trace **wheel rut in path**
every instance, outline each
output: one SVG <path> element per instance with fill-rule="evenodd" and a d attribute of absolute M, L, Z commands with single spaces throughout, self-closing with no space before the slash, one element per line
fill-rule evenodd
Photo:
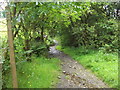
<path fill-rule="evenodd" d="M 51 57 L 55 57 L 60 59 L 63 62 L 61 63 L 62 69 L 62 75 L 57 77 L 61 80 L 60 81 L 57 85 L 56 88 L 109 88 L 106 84 L 96 77 L 94 74 L 87 70 L 80 64 L 76 61 L 72 59 L 67 55 L 62 52 L 61 52 L 57 50 L 56 49 L 56 44 L 55 46 L 51 46 L 50 49 L 50 51 L 49 52 Z"/>

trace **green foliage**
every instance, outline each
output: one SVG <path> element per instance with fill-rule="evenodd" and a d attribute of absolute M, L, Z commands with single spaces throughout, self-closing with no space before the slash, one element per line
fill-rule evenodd
<path fill-rule="evenodd" d="M 117 51 L 118 46 L 117 45 L 117 24 L 116 20 L 113 19 L 115 18 L 109 18 L 106 14 L 104 6 L 109 5 L 112 13 L 114 9 L 114 4 L 110 3 L 99 2 L 99 3 L 93 2 L 95 3 L 85 2 L 87 3 L 82 2 L 78 2 L 54 3 L 56 2 L 50 3 L 45 2 L 41 2 L 37 5 L 34 3 L 11 3 L 11 15 L 12 19 L 13 31 L 15 41 L 17 41 L 21 43 L 22 44 L 15 43 L 15 46 L 19 48 L 20 47 L 25 49 L 19 49 L 15 50 L 19 53 L 22 52 L 18 50 L 28 51 L 30 50 L 37 51 L 36 55 L 39 52 L 46 51 L 45 49 L 54 44 L 51 38 L 55 37 L 56 34 L 59 34 L 61 37 L 61 44 L 64 46 L 84 46 L 94 48 L 99 48 L 104 47 L 106 52 L 107 51 L 109 52 L 113 51 Z M 35 42 L 39 42 L 40 46 L 37 44 L 32 44 Z M 39 41 L 34 39 L 39 38 Z M 45 44 L 47 45 L 42 45 Z"/>
<path fill-rule="evenodd" d="M 65 34 L 61 34 L 63 35 L 61 39 L 63 47 L 65 43 L 66 47 L 67 45 L 70 46 L 70 45 L 73 46 L 85 46 L 87 48 L 95 48 L 100 49 L 98 48 L 103 48 L 106 50 L 104 51 L 111 52 L 117 52 L 118 46 L 117 42 L 118 40 L 118 28 L 117 21 L 112 19 L 111 19 L 109 20 L 108 20 L 104 22 L 99 22 L 94 25 L 95 26 L 90 26 L 87 24 L 82 24 L 78 27 L 74 27 L 72 30 L 72 32 L 70 32 L 66 30 L 66 32 L 64 31 L 65 32 L 61 31 Z"/>
<path fill-rule="evenodd" d="M 88 69 L 92 70 L 93 72 L 94 73 L 101 79 L 105 82 L 112 88 L 118 88 L 118 54 L 116 53 L 105 53 L 101 50 L 102 51 L 98 51 L 87 49 L 86 49 L 83 47 L 77 48 L 71 47 L 67 47 L 61 48 L 61 46 L 57 46 L 57 49 L 63 51 L 67 54 L 70 55 L 73 59 L 78 61 L 79 62 Z"/>
<path fill-rule="evenodd" d="M 11 18 L 14 43 L 15 51 L 16 62 L 18 63 L 22 61 L 22 62 L 29 61 L 33 60 L 32 62 L 34 62 L 34 60 L 31 58 L 33 54 L 35 54 L 39 56 L 48 56 L 48 49 L 50 45 L 54 45 L 53 38 L 56 36 L 60 36 L 61 40 L 61 45 L 64 46 L 71 46 L 72 48 L 82 46 L 80 47 L 84 46 L 83 50 L 86 48 L 98 49 L 103 51 L 106 52 L 117 52 L 118 48 L 117 38 L 118 34 L 118 27 L 116 19 L 116 17 L 112 17 L 115 7 L 116 9 L 116 4 L 112 3 L 102 2 L 72 2 L 43 2 L 39 2 L 37 6 L 34 2 L 17 2 L 15 3 L 11 2 L 10 5 Z M 9 53 L 7 52 L 5 59 L 6 59 L 3 66 L 5 66 L 3 72 L 6 72 L 5 75 L 8 74 L 9 70 L 10 69 L 6 69 L 6 67 L 9 68 Z M 80 51 L 77 53 L 85 54 L 84 55 L 88 53 L 87 49 L 86 51 Z M 7 46 L 7 42 L 3 43 L 3 47 Z M 108 5 L 107 10 L 104 7 Z M 64 49 L 63 47 L 61 48 L 59 46 L 59 49 Z M 106 61 L 108 60 L 109 61 L 106 56 Z M 27 64 L 26 67 L 27 69 Z"/>
<path fill-rule="evenodd" d="M 72 46 L 72 34 L 70 30 L 68 29 L 70 28 L 67 28 L 63 29 L 61 34 L 62 34 L 61 38 L 61 42 L 62 46 Z"/>
<path fill-rule="evenodd" d="M 36 45 L 31 45 L 31 51 L 30 49 L 31 53 L 32 53 L 32 52 L 38 55 L 38 56 L 41 55 L 45 55 L 43 54 L 48 52 L 48 51 L 45 43 L 38 42 L 34 42 L 32 43 Z"/>
<path fill-rule="evenodd" d="M 71 7 L 71 11 L 70 11 L 66 9 L 62 9 L 62 15 L 63 15 L 68 18 L 63 20 L 65 20 L 65 23 L 62 24 L 62 27 L 60 32 L 61 34 L 61 44 L 64 46 L 74 46 L 76 47 L 81 46 L 85 46 L 87 48 L 95 48 L 93 49 L 105 48 L 103 49 L 107 52 L 117 52 L 118 46 L 117 42 L 118 40 L 117 35 L 118 37 L 118 24 L 116 19 L 113 18 L 115 17 L 107 16 L 104 6 L 105 8 L 105 5 L 109 5 L 111 9 L 111 12 L 113 12 L 114 6 L 114 4 L 110 3 L 104 3 L 100 2 L 102 3 L 70 3 L 70 4 L 75 6 Z M 81 9 L 80 7 L 81 5 Z M 85 7 L 87 8 L 84 8 Z M 78 11 L 79 10 L 81 11 Z M 72 14 L 69 14 L 70 13 Z"/>
<path fill-rule="evenodd" d="M 17 63 L 17 72 L 18 80 L 19 88 L 49 88 L 54 87 L 51 85 L 56 85 L 56 84 L 58 81 L 57 77 L 60 73 L 59 74 L 60 66 L 60 60 L 56 59 L 57 58 L 48 59 L 44 57 L 32 57 L 32 59 L 34 59 L 32 63 L 27 62 L 23 62 Z M 6 83 L 6 87 L 8 88 L 12 88 L 11 81 L 12 83 L 11 79 L 11 75 L 6 75 L 5 79 Z"/>
<path fill-rule="evenodd" d="M 62 51 L 62 47 L 59 45 L 55 47 L 57 48 L 56 49 L 60 51 Z"/>

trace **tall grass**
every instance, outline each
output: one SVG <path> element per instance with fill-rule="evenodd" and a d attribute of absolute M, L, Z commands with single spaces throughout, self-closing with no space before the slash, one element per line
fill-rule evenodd
<path fill-rule="evenodd" d="M 58 76 L 60 74 L 59 70 L 61 69 L 60 66 L 60 60 L 59 60 L 55 58 L 49 59 L 42 57 L 34 57 L 33 60 L 34 58 L 33 62 L 29 63 L 31 62 L 23 62 L 18 64 L 17 67 L 17 72 L 18 80 L 19 88 L 48 88 L 55 87 L 55 85 L 58 81 L 57 75 Z M 8 88 L 12 87 L 11 75 L 10 77 L 10 75 L 6 75 L 6 83 Z"/>
<path fill-rule="evenodd" d="M 94 73 L 101 79 L 111 87 L 114 88 L 118 88 L 118 54 L 116 53 L 105 53 L 102 51 L 89 50 L 82 47 L 78 48 L 70 47 L 66 47 L 62 48 L 61 46 L 57 46 L 57 49 L 62 51 L 65 52 L 65 53 L 70 55 L 73 59 L 78 61 L 80 63 L 86 68 L 91 70 Z"/>

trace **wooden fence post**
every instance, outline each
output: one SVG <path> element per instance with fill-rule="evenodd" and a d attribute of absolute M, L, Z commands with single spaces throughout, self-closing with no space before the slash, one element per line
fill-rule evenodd
<path fill-rule="evenodd" d="M 6 14 L 7 18 L 6 16 L 7 21 L 7 25 L 8 39 L 9 46 L 10 54 L 10 60 L 11 68 L 12 76 L 12 80 L 13 88 L 18 88 L 17 78 L 16 69 L 15 57 L 14 52 L 13 38 L 12 31 L 11 19 L 10 14 L 10 9 L 9 5 L 7 6 L 6 7 Z"/>

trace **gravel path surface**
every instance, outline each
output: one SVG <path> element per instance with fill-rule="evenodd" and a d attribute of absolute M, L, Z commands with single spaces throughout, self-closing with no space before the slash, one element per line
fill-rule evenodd
<path fill-rule="evenodd" d="M 61 80 L 60 81 L 57 85 L 56 87 L 59 88 L 109 88 L 106 84 L 96 77 L 94 74 L 87 70 L 80 64 L 76 61 L 72 59 L 67 55 L 62 52 L 59 51 L 54 48 L 56 48 L 56 44 L 55 46 L 51 46 L 50 48 L 50 52 L 49 52 L 51 56 L 51 57 L 55 57 L 60 59 L 63 62 L 61 63 L 62 69 L 62 75 L 57 77 Z"/>

